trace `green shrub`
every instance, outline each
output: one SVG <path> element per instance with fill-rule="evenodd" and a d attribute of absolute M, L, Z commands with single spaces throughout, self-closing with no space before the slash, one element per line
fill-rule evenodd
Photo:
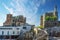
<path fill-rule="evenodd" d="M 50 20 L 50 17 L 48 16 L 46 16 L 45 20 Z"/>
<path fill-rule="evenodd" d="M 55 16 L 46 16 L 45 20 L 47 21 L 52 20 L 53 21 L 57 19 L 57 17 Z"/>
<path fill-rule="evenodd" d="M 45 27 L 41 26 L 36 26 L 39 28 L 43 29 Z"/>

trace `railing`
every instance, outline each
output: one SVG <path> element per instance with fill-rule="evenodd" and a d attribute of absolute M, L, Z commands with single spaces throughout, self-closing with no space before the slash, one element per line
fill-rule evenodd
<path fill-rule="evenodd" d="M 17 40 L 15 39 L 0 39 L 1 40 Z"/>

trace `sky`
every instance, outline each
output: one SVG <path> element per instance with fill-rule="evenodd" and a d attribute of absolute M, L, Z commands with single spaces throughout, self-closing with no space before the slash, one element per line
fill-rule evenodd
<path fill-rule="evenodd" d="M 3 26 L 3 24 L 6 20 L 6 15 L 8 14 L 12 14 L 13 16 L 24 15 L 22 16 L 26 17 L 26 22 L 33 25 L 37 26 L 40 25 L 40 16 L 44 14 L 46 12 L 55 10 L 54 9 L 54 5 L 56 4 L 57 5 L 58 15 L 60 21 L 60 0 L 0 0 L 0 26 Z"/>

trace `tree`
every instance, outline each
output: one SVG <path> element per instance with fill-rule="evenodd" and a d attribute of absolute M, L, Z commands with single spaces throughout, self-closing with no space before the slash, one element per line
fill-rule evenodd
<path fill-rule="evenodd" d="M 45 20 L 49 20 L 51 18 L 48 16 L 46 16 Z"/>
<path fill-rule="evenodd" d="M 50 16 L 50 20 L 54 21 L 54 17 L 52 16 Z"/>
<path fill-rule="evenodd" d="M 39 28 L 43 29 L 45 27 L 41 26 L 36 26 Z"/>
<path fill-rule="evenodd" d="M 53 21 L 57 19 L 57 17 L 55 16 L 46 16 L 45 20 L 48 21 L 48 20 L 52 20 Z"/>
<path fill-rule="evenodd" d="M 50 19 L 51 20 L 53 21 L 57 19 L 57 17 L 55 16 L 51 16 Z"/>
<path fill-rule="evenodd" d="M 57 18 L 58 17 L 54 16 L 54 20 L 57 20 Z"/>

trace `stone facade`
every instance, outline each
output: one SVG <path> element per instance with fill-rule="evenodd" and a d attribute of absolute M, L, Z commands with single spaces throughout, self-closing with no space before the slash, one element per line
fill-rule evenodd
<path fill-rule="evenodd" d="M 60 27 L 50 27 L 49 29 L 48 27 L 46 31 L 48 32 L 48 33 L 50 37 L 60 37 Z"/>
<path fill-rule="evenodd" d="M 16 16 L 12 16 L 12 14 L 7 14 L 7 16 L 6 20 L 3 24 L 3 26 L 18 26 L 22 25 L 26 23 L 26 17 L 21 16 L 23 15 Z"/>
<path fill-rule="evenodd" d="M 49 27 L 60 26 L 59 23 L 60 25 L 60 21 L 58 21 L 58 15 L 57 6 L 55 5 L 53 12 L 47 12 L 43 15 L 42 15 L 40 19 L 41 21 L 40 20 L 40 25 L 44 27 Z M 46 20 L 46 16 L 50 16 L 49 17 L 55 16 L 57 18 L 54 20 Z"/>

